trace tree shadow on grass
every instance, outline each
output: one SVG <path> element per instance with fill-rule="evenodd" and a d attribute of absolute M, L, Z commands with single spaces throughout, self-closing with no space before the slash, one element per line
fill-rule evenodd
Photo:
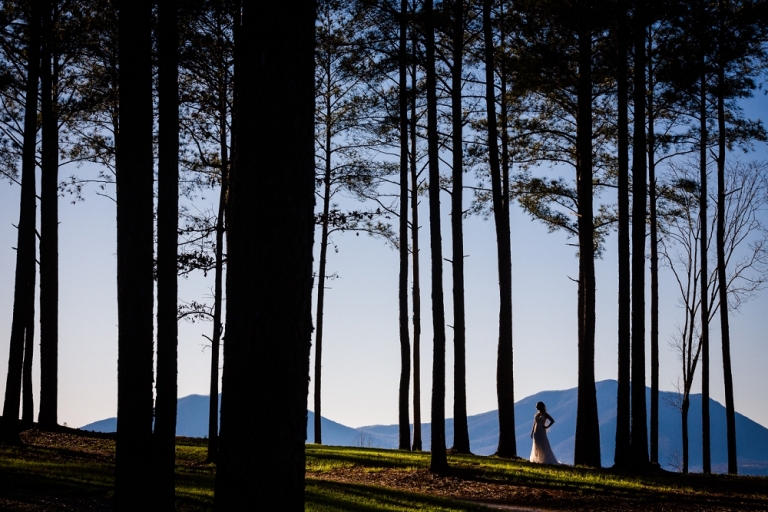
<path fill-rule="evenodd" d="M 306 510 L 316 512 L 334 512 L 339 511 L 368 512 L 426 510 L 446 512 L 485 512 L 487 508 L 469 503 L 372 486 L 308 479 L 305 494 Z"/>

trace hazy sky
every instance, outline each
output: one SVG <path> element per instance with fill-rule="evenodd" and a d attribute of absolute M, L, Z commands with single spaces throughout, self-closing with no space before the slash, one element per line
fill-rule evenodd
<path fill-rule="evenodd" d="M 328 272 L 338 272 L 339 278 L 328 283 L 326 295 L 323 378 L 323 415 L 348 426 L 396 423 L 399 364 L 397 293 L 398 254 L 382 241 L 347 233 L 334 237 L 340 252 L 329 251 Z M 84 202 L 72 205 L 66 196 L 60 202 L 60 328 L 59 421 L 75 427 L 116 415 L 117 314 L 116 307 L 115 204 L 87 189 Z M 512 217 L 515 396 L 518 400 L 541 390 L 573 388 L 577 384 L 576 293 L 577 259 L 575 249 L 563 233 L 548 234 L 545 227 L 513 207 Z M 498 315 L 497 268 L 493 222 L 471 217 L 465 225 L 467 340 L 467 401 L 470 415 L 496 409 L 495 376 Z M 768 407 L 764 394 L 768 386 L 768 314 L 768 292 L 760 295 L 731 318 L 736 410 L 768 427 Z M 596 379 L 616 379 L 617 285 L 616 238 L 612 235 L 607 241 L 603 258 L 597 261 L 597 302 Z M 0 392 L 4 392 L 12 309 L 19 188 L 6 182 L 0 183 L 0 295 Z M 208 393 L 210 350 L 201 334 L 210 334 L 211 324 L 181 323 L 179 334 L 179 396 Z M 661 274 L 661 389 L 673 390 L 680 374 L 680 362 L 668 342 L 682 313 L 669 271 Z M 431 383 L 432 339 L 426 196 L 422 201 L 422 418 L 429 422 Z M 711 396 L 723 403 L 723 387 L 718 322 L 712 325 Z M 213 275 L 180 280 L 180 299 L 198 301 L 211 294 Z M 446 411 L 452 417 L 452 331 L 448 328 Z M 449 196 L 442 194 L 444 256 L 450 259 Z M 450 266 L 445 265 L 446 323 L 452 325 Z M 198 204 L 202 210 L 214 203 L 216 194 L 208 191 Z M 62 179 L 72 173 L 94 173 L 94 169 L 63 168 Z M 768 155 L 762 146 L 751 158 Z M 752 103 L 762 108 L 763 98 Z M 308 406 L 314 408 L 311 391 Z M 698 393 L 700 376 L 693 390 Z M 39 391 L 36 372 L 35 393 Z"/>

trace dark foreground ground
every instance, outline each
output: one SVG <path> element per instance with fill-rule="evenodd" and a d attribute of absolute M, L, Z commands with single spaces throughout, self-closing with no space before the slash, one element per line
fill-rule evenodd
<path fill-rule="evenodd" d="M 608 469 L 597 470 L 564 466 L 545 466 L 490 457 L 449 455 L 451 469 L 446 475 L 435 475 L 428 470 L 429 454 L 367 448 L 332 447 L 307 445 L 307 511 L 401 511 L 405 510 L 464 511 L 500 510 L 693 511 L 768 510 L 768 478 L 694 474 L 688 475 L 656 471 L 641 475 L 621 474 Z M 64 429 L 60 432 L 45 432 L 33 429 L 22 433 L 23 446 L 0 445 L 0 510 L 47 511 L 111 511 L 114 470 L 114 440 L 109 436 Z M 206 445 L 203 439 L 179 438 L 177 448 L 177 511 L 212 510 L 215 466 L 206 462 Z"/>

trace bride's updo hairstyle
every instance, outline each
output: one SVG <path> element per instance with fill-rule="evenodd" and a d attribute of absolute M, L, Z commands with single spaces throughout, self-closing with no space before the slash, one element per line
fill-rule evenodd
<path fill-rule="evenodd" d="M 546 407 L 544 403 L 540 401 L 536 403 L 536 409 L 542 413 L 546 413 Z"/>

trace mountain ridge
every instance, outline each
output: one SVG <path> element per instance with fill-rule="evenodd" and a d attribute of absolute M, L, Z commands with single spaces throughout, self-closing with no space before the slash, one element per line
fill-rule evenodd
<path fill-rule="evenodd" d="M 577 388 L 543 391 L 522 399 L 515 403 L 515 431 L 518 455 L 525 457 L 530 453 L 531 441 L 529 437 L 536 402 L 543 401 L 556 422 L 548 434 L 556 457 L 564 463 L 572 463 L 574 442 Z M 322 416 L 323 442 L 329 445 L 398 448 L 398 425 L 373 425 L 351 428 Z M 740 474 L 768 475 L 768 429 L 737 412 L 737 450 Z M 677 393 L 661 391 L 659 403 L 659 462 L 664 469 L 675 470 L 681 465 L 682 442 L 680 411 L 674 405 Z M 600 446 L 602 465 L 606 467 L 613 465 L 614 446 L 616 423 L 616 380 L 606 380 L 595 383 L 600 423 Z M 177 436 L 206 437 L 208 429 L 208 395 L 189 395 L 178 400 Z M 479 455 L 489 455 L 495 452 L 498 442 L 498 419 L 496 409 L 467 417 L 472 452 Z M 710 399 L 712 469 L 716 472 L 727 472 L 727 452 L 725 432 L 725 408 L 715 400 Z M 691 395 L 691 406 L 689 412 L 689 467 L 691 471 L 701 471 L 701 394 Z M 117 418 L 109 418 L 85 425 L 80 429 L 104 432 L 115 432 Z M 431 423 L 422 423 L 422 439 L 425 450 L 429 449 L 431 437 Z M 314 442 L 314 412 L 308 411 L 307 442 Z M 451 447 L 453 440 L 453 419 L 449 417 L 446 421 L 446 446 Z M 646 387 L 646 398 L 649 405 L 650 389 Z"/>

